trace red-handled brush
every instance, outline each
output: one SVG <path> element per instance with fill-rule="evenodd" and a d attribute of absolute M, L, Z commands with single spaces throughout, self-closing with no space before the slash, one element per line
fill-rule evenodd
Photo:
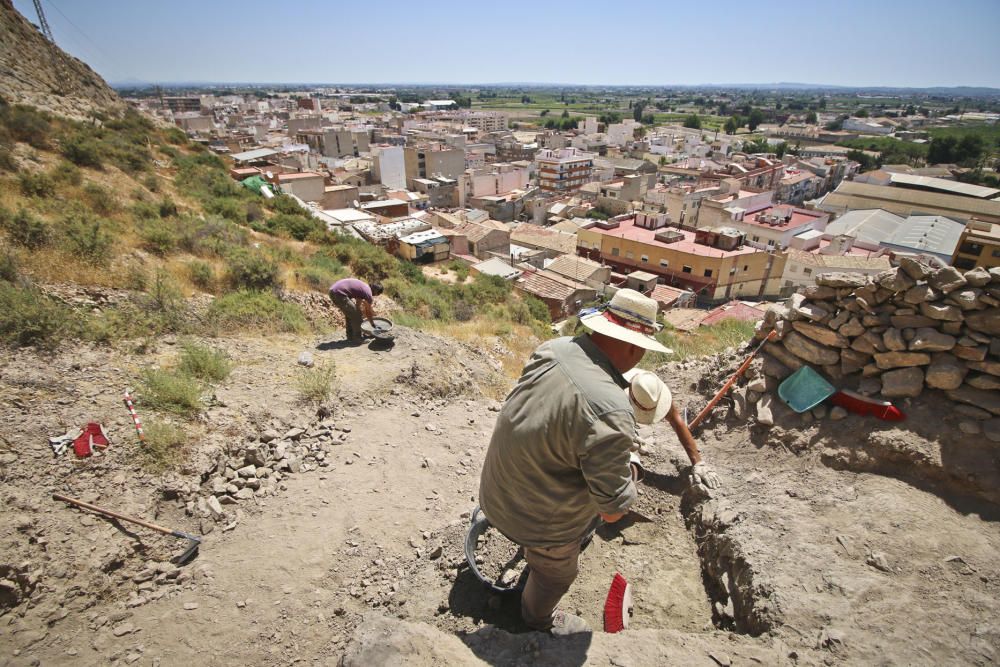
<path fill-rule="evenodd" d="M 604 607 L 604 630 L 608 633 L 616 633 L 628 628 L 628 624 L 633 608 L 633 604 L 631 587 L 620 573 L 615 573 Z"/>

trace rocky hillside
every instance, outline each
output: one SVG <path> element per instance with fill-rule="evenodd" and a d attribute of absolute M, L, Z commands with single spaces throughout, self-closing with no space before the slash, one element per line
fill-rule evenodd
<path fill-rule="evenodd" d="M 14 8 L 11 0 L 0 0 L 0 96 L 9 103 L 27 104 L 71 118 L 82 118 L 95 111 L 118 112 L 124 108 L 123 102 L 101 77 L 86 64 L 66 53 L 51 43 L 23 16 Z"/>

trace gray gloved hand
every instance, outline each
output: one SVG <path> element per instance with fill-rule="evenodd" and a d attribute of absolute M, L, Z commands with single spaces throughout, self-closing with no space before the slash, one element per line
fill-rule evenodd
<path fill-rule="evenodd" d="M 689 481 L 692 486 L 697 485 L 702 485 L 710 489 L 715 489 L 720 487 L 721 483 L 718 477 L 712 468 L 704 462 L 701 462 L 692 466 L 689 476 Z"/>

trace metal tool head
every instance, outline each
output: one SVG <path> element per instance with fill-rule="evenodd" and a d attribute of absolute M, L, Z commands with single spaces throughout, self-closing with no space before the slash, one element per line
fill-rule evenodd
<path fill-rule="evenodd" d="M 173 531 L 175 536 L 184 538 L 188 540 L 188 545 L 186 550 L 178 556 L 172 559 L 172 562 L 177 565 L 183 565 L 191 561 L 198 555 L 201 539 L 195 536 L 179 531 Z"/>

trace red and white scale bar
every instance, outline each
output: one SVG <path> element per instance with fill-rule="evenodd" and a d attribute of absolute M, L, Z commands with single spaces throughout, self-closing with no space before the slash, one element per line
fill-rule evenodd
<path fill-rule="evenodd" d="M 124 401 L 132 418 L 140 441 L 144 443 L 145 441 L 141 421 L 135 410 L 129 388 L 124 391 Z"/>

